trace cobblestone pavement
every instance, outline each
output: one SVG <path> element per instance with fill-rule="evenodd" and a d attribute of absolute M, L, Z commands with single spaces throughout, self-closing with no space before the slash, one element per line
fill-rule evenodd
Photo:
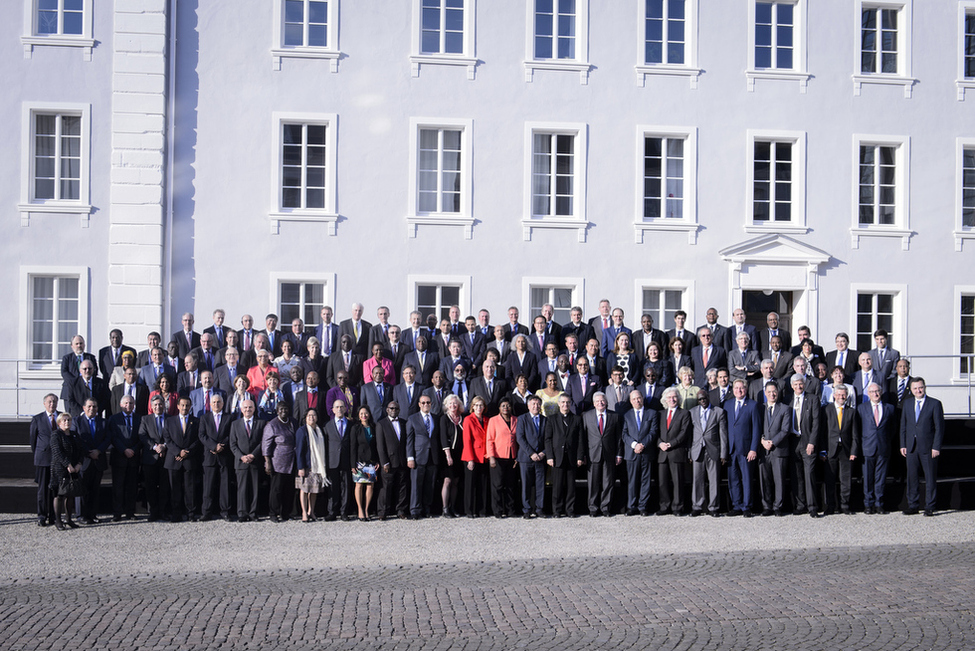
<path fill-rule="evenodd" d="M 844 532 L 882 522 L 875 517 L 835 518 L 820 522 L 794 518 L 709 523 L 667 518 L 522 522 L 502 521 L 311 525 L 268 523 L 98 526 L 60 535 L 9 516 L 0 517 L 0 548 L 5 562 L 0 575 L 0 649 L 243 649 L 321 646 L 330 648 L 731 649 L 975 649 L 975 547 L 972 514 L 949 514 L 936 518 L 887 516 L 887 532 L 860 545 L 848 545 Z M 784 545 L 794 529 L 805 532 L 803 544 Z M 488 561 L 470 561 L 461 539 Z"/>

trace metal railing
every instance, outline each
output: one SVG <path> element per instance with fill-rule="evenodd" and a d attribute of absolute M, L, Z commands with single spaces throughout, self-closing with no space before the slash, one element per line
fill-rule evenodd
<path fill-rule="evenodd" d="M 950 403 L 942 399 L 945 406 L 946 416 L 963 417 L 971 418 L 973 414 L 973 387 L 975 387 L 975 354 L 955 354 L 947 355 L 904 355 L 902 359 L 907 359 L 911 364 L 911 376 L 919 376 L 924 378 L 928 393 L 940 399 L 939 390 L 946 389 L 953 393 L 963 392 L 962 409 L 957 409 L 958 401 L 953 399 Z M 939 368 L 937 373 L 926 373 L 927 366 L 922 360 L 942 361 L 941 366 L 947 365 L 947 373 Z"/>

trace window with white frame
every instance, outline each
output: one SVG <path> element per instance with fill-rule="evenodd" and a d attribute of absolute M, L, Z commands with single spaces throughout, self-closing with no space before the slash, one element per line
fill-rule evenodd
<path fill-rule="evenodd" d="M 89 151 L 90 141 L 88 105 L 24 106 L 25 127 L 23 155 L 24 167 L 21 212 L 45 212 L 90 213 L 89 198 Z"/>
<path fill-rule="evenodd" d="M 894 225 L 897 220 L 897 185 L 898 149 L 895 145 L 861 144 L 859 148 L 859 222 L 860 226 L 881 225 Z"/>
<path fill-rule="evenodd" d="M 274 202 L 271 216 L 273 221 L 287 220 L 328 221 L 333 222 L 337 219 L 335 201 L 336 163 L 335 132 L 337 121 L 336 115 L 320 115 L 275 114 L 273 120 L 276 143 L 274 158 L 275 173 Z"/>
<path fill-rule="evenodd" d="M 585 214 L 586 125 L 528 125 L 530 160 L 530 193 L 528 214 L 533 219 L 552 219 L 583 218 Z"/>
<path fill-rule="evenodd" d="M 748 200 L 748 225 L 755 227 L 784 228 L 805 228 L 805 134 L 801 132 L 771 132 L 749 131 L 747 196 Z"/>
<path fill-rule="evenodd" d="M 554 308 L 553 322 L 561 324 L 569 323 L 571 307 L 576 303 L 574 296 L 576 289 L 575 285 L 560 286 L 542 285 L 531 284 L 529 290 L 529 314 L 533 316 L 540 314 L 543 306 L 550 303 Z"/>
<path fill-rule="evenodd" d="M 30 304 L 29 309 L 29 330 L 28 355 L 30 359 L 29 368 L 36 368 L 57 361 L 71 350 L 71 339 L 80 332 L 81 300 L 81 285 L 79 276 L 61 275 L 32 274 L 28 276 Z"/>
<path fill-rule="evenodd" d="M 962 79 L 975 81 L 975 3 L 971 3 L 963 6 L 962 13 L 962 52 L 961 56 L 962 66 Z"/>
<path fill-rule="evenodd" d="M 912 12 L 913 0 L 854 0 L 856 31 L 859 40 L 855 52 L 854 93 L 859 95 L 862 84 L 891 84 L 904 86 L 904 97 L 911 98 L 913 85 L 916 81 L 912 76 Z"/>
<path fill-rule="evenodd" d="M 654 288 L 644 287 L 642 291 L 642 306 L 641 315 L 646 314 L 652 316 L 655 327 L 665 330 L 672 324 L 675 313 L 680 310 L 684 309 L 684 296 L 685 290 L 681 288 Z"/>
<path fill-rule="evenodd" d="M 436 315 L 438 322 L 449 317 L 449 309 L 451 305 L 461 305 L 461 286 L 453 284 L 442 284 L 427 282 L 418 282 L 415 286 L 415 309 L 420 312 L 424 320 L 430 314 Z"/>
<path fill-rule="evenodd" d="M 459 55 L 465 53 L 465 40 L 464 36 L 465 16 L 464 0 L 421 0 L 420 29 L 420 54 L 448 54 Z"/>
<path fill-rule="evenodd" d="M 961 224 L 963 229 L 975 229 L 975 144 L 968 146 L 962 147 L 961 176 Z"/>
<path fill-rule="evenodd" d="M 586 0 L 535 0 L 534 23 L 534 41 L 533 58 L 537 60 L 553 59 L 570 60 L 577 60 L 577 5 Z"/>
<path fill-rule="evenodd" d="M 643 219 L 650 220 L 663 218 L 685 220 L 685 149 L 688 138 L 680 135 L 668 136 L 646 135 L 644 139 L 643 172 Z"/>
<path fill-rule="evenodd" d="M 775 1 L 773 2 L 755 2 L 754 34 L 754 69 L 794 70 L 796 66 L 796 2 Z"/>
<path fill-rule="evenodd" d="M 975 351 L 975 294 L 962 294 L 960 298 L 959 321 L 959 334 L 960 374 L 966 375 L 974 371 L 973 366 Z"/>
<path fill-rule="evenodd" d="M 894 340 L 900 334 L 895 332 L 897 293 L 893 292 L 880 292 L 858 291 L 856 297 L 856 350 L 863 351 L 870 351 L 874 346 L 874 332 L 879 329 L 885 329 L 888 333 L 888 339 L 891 347 L 895 347 Z"/>
<path fill-rule="evenodd" d="M 281 58 L 322 58 L 331 60 L 330 70 L 336 73 L 340 53 L 338 49 L 338 0 L 274 0 L 274 34 L 272 52 L 274 70 L 280 70 Z"/>
<path fill-rule="evenodd" d="M 85 9 L 83 0 L 36 0 L 35 5 L 36 9 L 35 28 L 34 33 L 41 36 L 50 35 L 73 36 L 81 36 L 84 32 Z"/>
<path fill-rule="evenodd" d="M 448 224 L 465 226 L 466 237 L 470 240 L 473 221 L 471 175 L 472 158 L 471 143 L 472 121 L 468 120 L 411 118 L 410 211 L 407 220 L 411 227 L 410 235 L 415 236 L 415 225 L 420 224 Z"/>
<path fill-rule="evenodd" d="M 684 0 L 645 0 L 644 39 L 644 64 L 649 65 L 661 64 L 678 65 L 685 65 L 687 59 L 686 52 L 688 19 Z"/>
<path fill-rule="evenodd" d="M 325 283 L 321 282 L 279 281 L 279 290 L 278 313 L 281 324 L 289 324 L 296 318 L 301 318 L 305 324 L 316 323 L 319 319 L 321 309 L 324 305 Z"/>

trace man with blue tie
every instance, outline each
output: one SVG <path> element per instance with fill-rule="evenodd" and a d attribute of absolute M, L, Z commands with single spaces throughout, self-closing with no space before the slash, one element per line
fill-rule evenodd
<path fill-rule="evenodd" d="M 532 394 L 527 401 L 528 412 L 519 417 L 516 428 L 516 439 L 518 446 L 518 462 L 521 474 L 523 515 L 525 519 L 536 518 L 542 515 L 544 500 L 545 476 L 545 443 L 544 439 L 545 417 L 541 415 L 541 397 Z"/>
<path fill-rule="evenodd" d="M 111 443 L 111 438 L 103 420 L 99 414 L 99 404 L 95 398 L 88 397 L 82 405 L 83 413 L 75 420 L 75 427 L 86 453 L 82 470 L 82 479 L 85 489 L 82 501 L 81 522 L 85 524 L 96 524 L 101 480 L 104 472 L 108 467 L 107 450 Z M 83 363 L 82 374 L 84 378 L 84 366 L 91 363 L 87 360 Z"/>
<path fill-rule="evenodd" d="M 232 329 L 228 326 L 223 325 L 225 318 L 225 310 L 218 308 L 213 311 L 212 316 L 213 324 L 204 329 L 203 335 L 210 333 L 214 338 L 214 347 L 218 350 L 226 345 L 227 339 L 227 335 Z"/>
<path fill-rule="evenodd" d="M 372 381 L 364 384 L 360 392 L 360 401 L 362 405 L 368 408 L 374 420 L 381 418 L 385 411 L 386 406 L 393 400 L 393 387 L 383 381 L 384 372 L 381 366 L 376 365 L 371 369 Z"/>
<path fill-rule="evenodd" d="M 917 514 L 920 502 L 919 483 L 919 470 L 923 470 L 926 487 L 925 516 L 932 516 L 936 507 L 937 487 L 937 463 L 943 440 L 945 422 L 943 407 L 939 400 L 926 395 L 926 384 L 923 378 L 914 376 L 909 385 L 914 400 L 905 400 L 900 422 L 900 452 L 907 461 L 907 488 L 908 508 L 904 511 L 905 515 Z"/>
<path fill-rule="evenodd" d="M 729 463 L 728 477 L 732 508 L 729 515 L 733 516 L 742 515 L 752 518 L 751 505 L 752 464 L 756 460 L 761 431 L 761 415 L 755 401 L 746 397 L 747 387 L 745 380 L 734 380 L 732 389 L 733 399 L 726 401 L 725 406 L 728 413 Z"/>
<path fill-rule="evenodd" d="M 404 366 L 402 373 L 402 381 L 393 387 L 393 397 L 400 406 L 402 412 L 408 417 L 416 413 L 419 409 L 420 396 L 425 387 L 415 381 L 416 374 L 415 369 L 411 366 Z"/>
<path fill-rule="evenodd" d="M 151 392 L 156 386 L 158 379 L 161 375 L 168 375 L 172 386 L 176 386 L 176 377 L 177 373 L 175 368 L 165 362 L 165 358 L 166 352 L 160 347 L 155 347 L 150 352 L 150 363 L 142 367 L 140 373 L 140 377 Z"/>
<path fill-rule="evenodd" d="M 118 522 L 124 518 L 129 519 L 134 518 L 136 503 L 138 472 L 140 461 L 140 445 L 138 433 L 141 419 L 135 412 L 136 404 L 135 398 L 130 395 L 124 395 L 119 402 L 120 410 L 109 419 L 108 427 L 112 448 L 111 458 L 113 509 L 113 521 Z"/>
<path fill-rule="evenodd" d="M 881 384 L 894 377 L 897 363 L 900 358 L 900 352 L 888 346 L 888 332 L 884 329 L 879 329 L 874 332 L 876 347 L 869 351 L 873 363 L 873 367 L 879 375 L 878 384 Z"/>
<path fill-rule="evenodd" d="M 432 402 L 428 396 L 421 396 L 419 403 L 419 412 L 410 416 L 407 422 L 407 464 L 411 471 L 412 493 L 410 503 L 411 516 L 415 521 L 429 516 L 432 506 L 437 465 L 441 449 L 438 420 L 431 414 Z"/>
<path fill-rule="evenodd" d="M 330 483 L 329 491 L 330 496 L 326 521 L 334 521 L 339 518 L 346 522 L 351 519 L 349 515 L 352 477 L 351 472 L 350 436 L 351 424 L 346 417 L 346 403 L 341 400 L 335 400 L 332 404 L 332 417 L 324 427 L 327 451 L 327 478 Z"/>
<path fill-rule="evenodd" d="M 864 506 L 866 514 L 888 514 L 883 504 L 884 489 L 886 480 L 889 451 L 889 434 L 894 412 L 893 406 L 882 402 L 881 387 L 876 383 L 871 383 L 867 388 L 868 401 L 858 406 L 862 442 Z"/>
<path fill-rule="evenodd" d="M 333 311 L 330 306 L 323 306 L 320 313 L 321 319 L 321 323 L 316 326 L 315 331 L 315 336 L 319 340 L 321 349 L 321 355 L 327 358 L 331 353 L 337 349 L 339 338 L 339 329 L 337 324 L 332 323 Z"/>
<path fill-rule="evenodd" d="M 629 401 L 632 408 L 624 413 L 623 419 L 622 440 L 626 469 L 628 494 L 626 516 L 633 516 L 639 513 L 642 517 L 651 515 L 649 503 L 651 489 L 652 469 L 656 448 L 656 440 L 658 436 L 658 420 L 656 411 L 645 408 L 644 394 L 636 388 L 629 392 Z"/>
<path fill-rule="evenodd" d="M 720 404 L 711 405 L 710 394 L 703 391 L 698 394 L 698 405 L 690 410 L 693 433 L 690 454 L 692 465 L 692 516 L 699 516 L 706 511 L 713 517 L 720 517 L 720 468 L 727 463 L 728 448 L 727 416 Z"/>
<path fill-rule="evenodd" d="M 237 375 L 244 375 L 246 378 L 246 370 L 239 366 L 239 352 L 233 348 L 228 348 L 224 354 L 225 364 L 216 368 L 214 375 L 215 379 L 215 386 L 227 395 L 232 394 L 235 390 L 234 383 Z"/>

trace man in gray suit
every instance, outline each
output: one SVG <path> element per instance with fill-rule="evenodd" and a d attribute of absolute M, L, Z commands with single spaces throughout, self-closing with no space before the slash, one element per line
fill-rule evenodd
<path fill-rule="evenodd" d="M 897 362 L 900 358 L 900 352 L 888 346 L 888 332 L 884 329 L 877 329 L 874 334 L 876 348 L 869 351 L 873 366 L 879 377 L 878 384 L 885 382 L 896 375 L 896 366 Z"/>
<path fill-rule="evenodd" d="M 690 410 L 693 430 L 690 456 L 692 463 L 692 509 L 691 516 L 700 516 L 706 510 L 713 517 L 720 517 L 720 468 L 727 462 L 728 448 L 727 415 L 719 405 L 711 406 L 709 393 L 701 391 L 698 395 L 698 406 Z M 707 485 L 707 497 L 705 497 L 705 481 Z"/>
<path fill-rule="evenodd" d="M 622 461 L 621 423 L 618 414 L 608 411 L 606 397 L 603 392 L 596 392 L 593 397 L 594 409 L 583 414 L 583 431 L 588 443 L 588 470 L 589 510 L 591 518 L 601 515 L 611 517 L 612 490 L 615 483 L 615 469 Z"/>
<path fill-rule="evenodd" d="M 763 505 L 763 516 L 773 515 L 784 516 L 784 494 L 788 471 L 790 454 L 789 443 L 790 409 L 779 402 L 779 391 L 777 385 L 769 384 L 765 387 L 766 401 L 759 460 L 759 471 Z"/>
<path fill-rule="evenodd" d="M 430 397 L 421 395 L 419 399 L 419 411 L 407 419 L 407 464 L 411 472 L 411 488 L 410 509 L 412 518 L 416 520 L 429 516 L 432 505 L 438 456 L 441 450 L 439 427 L 439 420 L 432 413 L 432 401 Z"/>
<path fill-rule="evenodd" d="M 231 424 L 230 447 L 233 455 L 237 481 L 237 506 L 239 522 L 257 521 L 257 514 L 260 478 L 263 471 L 262 441 L 265 421 L 255 417 L 256 406 L 253 400 L 247 399 L 240 402 L 241 416 Z M 147 422 L 145 417 L 142 422 Z"/>
<path fill-rule="evenodd" d="M 758 377 L 761 361 L 757 351 L 750 349 L 750 338 L 747 333 L 743 332 L 736 337 L 736 346 L 727 353 L 727 364 L 731 380 L 738 379 L 743 379 L 749 382 Z"/>
<path fill-rule="evenodd" d="M 632 408 L 623 414 L 622 439 L 628 486 L 628 495 L 626 515 L 632 516 L 638 513 L 643 516 L 651 515 L 649 504 L 652 475 L 652 468 L 656 450 L 655 443 L 658 436 L 658 413 L 654 410 L 646 409 L 643 393 L 636 388 L 629 392 L 629 400 Z"/>
<path fill-rule="evenodd" d="M 352 520 L 349 514 L 352 490 L 351 483 L 350 437 L 352 425 L 346 417 L 346 403 L 342 400 L 335 400 L 332 405 L 332 416 L 323 428 L 327 450 L 327 477 L 330 483 L 330 498 L 326 521 L 335 521 L 338 517 L 345 521 Z"/>

